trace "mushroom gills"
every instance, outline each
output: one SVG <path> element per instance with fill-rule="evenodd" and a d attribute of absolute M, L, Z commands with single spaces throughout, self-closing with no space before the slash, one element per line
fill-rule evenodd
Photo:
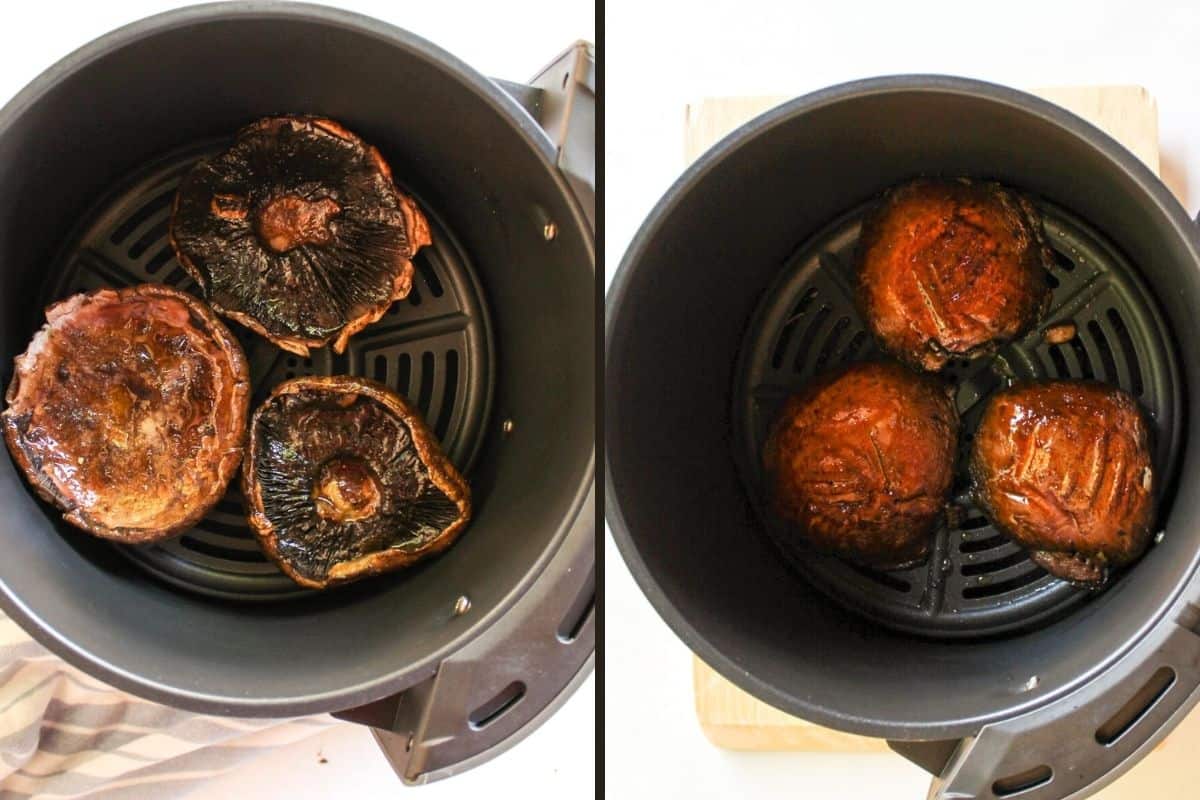
<path fill-rule="evenodd" d="M 310 348 L 331 344 L 336 352 L 343 352 L 352 335 L 381 317 L 392 303 L 407 296 L 412 287 L 415 253 L 432 242 L 428 222 L 413 200 L 396 189 L 388 166 L 378 150 L 333 121 L 314 117 L 288 116 L 262 119 L 242 129 L 229 149 L 196 165 L 180 184 L 172 209 L 168 235 L 181 264 L 197 282 L 214 308 L 290 351 L 306 357 Z"/>

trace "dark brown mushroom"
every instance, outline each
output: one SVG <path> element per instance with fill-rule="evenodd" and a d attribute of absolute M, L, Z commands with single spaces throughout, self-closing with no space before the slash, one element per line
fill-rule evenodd
<path fill-rule="evenodd" d="M 249 451 L 244 467 L 244 491 L 250 505 L 249 521 L 266 553 L 299 585 L 322 588 L 401 568 L 448 548 L 466 526 L 471 512 L 469 489 L 415 409 L 405 399 L 383 385 L 360 377 L 299 377 L 279 385 L 253 415 Z"/>
<path fill-rule="evenodd" d="M 420 248 L 431 243 L 429 224 L 412 199 L 396 191 L 390 169 L 378 151 L 330 119 L 289 116 L 262 119 L 242 129 L 230 149 L 197 165 L 183 180 L 174 200 L 169 236 L 181 264 L 197 281 L 215 310 L 262 334 L 282 348 L 306 357 L 310 349 L 332 343 L 335 352 L 343 352 L 351 336 L 380 318 L 394 301 L 409 295 L 414 271 L 411 259 Z"/>
<path fill-rule="evenodd" d="M 99 537 L 126 542 L 146 542 L 168 537 L 190 528 L 219 500 L 242 457 L 250 390 L 246 360 L 235 338 L 210 308 L 185 293 L 157 284 L 77 294 L 46 309 L 46 323 L 17 360 L 2 419 L 7 446 L 38 495 L 63 510 L 66 521 Z"/>
<path fill-rule="evenodd" d="M 1063 380 L 1034 384 L 1019 384 L 995 393 L 988 401 L 974 440 L 971 466 L 975 495 L 993 523 L 1031 553 L 1030 557 L 1053 575 L 1086 586 L 1100 586 L 1107 580 L 1109 567 L 1128 564 L 1141 555 L 1150 540 L 1154 516 L 1153 476 L 1149 426 L 1135 399 L 1119 389 L 1099 383 Z"/>
<path fill-rule="evenodd" d="M 771 430 L 763 455 L 773 513 L 787 524 L 788 544 L 800 544 L 878 568 L 899 568 L 922 560 L 928 552 L 935 527 L 944 514 L 951 486 L 959 421 L 947 385 L 936 378 L 915 373 L 896 363 L 858 363 L 818 378 L 788 400 Z"/>
<path fill-rule="evenodd" d="M 885 350 L 914 367 L 936 372 L 953 358 L 973 358 L 986 355 L 1031 329 L 1047 311 L 1051 296 L 1046 273 L 1053 256 L 1045 241 L 1040 214 L 1026 198 L 993 182 L 918 180 L 889 190 L 865 220 L 858 250 L 858 299 L 865 321 Z"/>

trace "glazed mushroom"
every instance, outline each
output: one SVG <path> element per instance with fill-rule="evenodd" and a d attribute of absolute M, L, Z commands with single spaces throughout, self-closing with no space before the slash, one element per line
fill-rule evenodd
<path fill-rule="evenodd" d="M 1051 296 L 1046 273 L 1053 256 L 1045 241 L 1040 214 L 1026 198 L 995 183 L 964 181 L 918 180 L 889 190 L 865 220 L 858 250 L 858 297 L 863 317 L 883 349 L 915 368 L 937 371 L 954 358 L 972 358 L 987 355 L 1033 328 L 1047 311 Z"/>
<path fill-rule="evenodd" d="M 770 503 L 775 515 L 784 522 L 785 544 L 790 548 L 802 545 L 878 568 L 903 568 L 926 558 L 937 523 L 942 519 L 951 487 L 959 421 L 951 399 L 949 386 L 933 376 L 919 375 L 896 363 L 859 363 L 820 377 L 787 400 L 769 435 L 763 455 Z"/>
<path fill-rule="evenodd" d="M 342 353 L 353 335 L 381 317 L 393 302 L 409 295 L 415 270 L 410 260 L 421 247 L 431 244 L 429 224 L 412 199 L 396 191 L 389 167 L 378 151 L 330 119 L 290 116 L 263 119 L 242 129 L 230 149 L 197 165 L 182 181 L 174 201 L 168 235 L 179 260 L 217 311 L 262 334 L 282 348 L 302 356 L 331 342 L 335 352 Z"/>
<path fill-rule="evenodd" d="M 466 526 L 471 512 L 469 489 L 415 409 L 405 399 L 382 384 L 358 377 L 300 377 L 279 385 L 252 416 L 249 451 L 243 470 L 244 491 L 250 506 L 249 521 L 264 551 L 299 585 L 319 589 L 404 567 L 448 548 Z"/>
<path fill-rule="evenodd" d="M 178 534 L 195 524 L 222 496 L 242 457 L 250 390 L 246 360 L 236 340 L 210 308 L 186 294 L 158 284 L 78 294 L 47 308 L 45 324 L 17 360 L 2 419 L 6 442 L 13 457 L 39 496 L 63 510 L 66 521 L 97 536 L 129 543 L 149 542 Z"/>
<path fill-rule="evenodd" d="M 1029 557 L 1053 575 L 1083 586 L 1096 587 L 1106 583 L 1110 567 L 1128 564 L 1140 556 L 1150 541 L 1154 516 L 1154 479 L 1149 426 L 1135 399 L 1118 388 L 1092 382 L 1060 380 L 1037 384 L 1021 384 L 999 391 L 989 399 L 975 437 L 970 467 L 977 499 L 995 525 L 1031 553 Z"/>

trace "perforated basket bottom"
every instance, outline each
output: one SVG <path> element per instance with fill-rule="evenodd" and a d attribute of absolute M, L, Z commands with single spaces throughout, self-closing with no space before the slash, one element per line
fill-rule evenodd
<path fill-rule="evenodd" d="M 492 352 L 484 297 L 467 256 L 433 209 L 416 197 L 431 224 L 434 245 L 421 250 L 414 260 L 416 273 L 410 297 L 393 305 L 383 318 L 354 337 L 343 355 L 336 355 L 328 348 L 313 351 L 307 360 L 288 353 L 236 323 L 227 322 L 247 353 L 254 393 L 251 408 L 256 407 L 279 382 L 300 375 L 356 374 L 382 381 L 415 402 L 459 470 L 469 471 L 482 441 L 491 398 Z M 160 282 L 200 295 L 198 288 L 176 260 L 167 238 L 170 208 L 178 182 L 197 161 L 220 150 L 226 142 L 212 142 L 171 153 L 134 175 L 95 207 L 74 235 L 56 267 L 44 302 L 103 286 L 117 287 L 137 283 Z M 225 496 L 198 526 L 169 541 L 143 546 L 116 545 L 133 562 L 176 586 L 212 596 L 242 600 L 276 600 L 306 594 L 265 558 L 247 526 L 239 478 L 235 478 Z"/>
<path fill-rule="evenodd" d="M 803 577 L 840 603 L 880 623 L 905 632 L 934 637 L 973 637 L 1025 631 L 1082 604 L 1091 593 L 1054 578 L 1028 559 L 1024 551 L 995 529 L 969 499 L 964 464 L 987 395 L 1013 379 L 1085 378 L 1114 383 L 1137 397 L 1151 418 L 1156 435 L 1154 461 L 1160 489 L 1172 484 L 1180 438 L 1180 374 L 1165 323 L 1131 265 L 1112 247 L 1071 214 L 1046 203 L 1039 203 L 1056 260 L 1050 275 L 1054 299 L 1042 327 L 988 359 L 950 363 L 946 371 L 957 382 L 956 406 L 963 420 L 955 504 L 960 508 L 957 524 L 940 529 L 928 560 L 909 570 L 882 572 L 856 566 L 831 557 L 780 549 Z M 734 385 L 735 458 L 753 502 L 764 511 L 760 454 L 768 426 L 785 398 L 815 375 L 840 364 L 880 356 L 856 311 L 853 296 L 853 260 L 865 206 L 843 216 L 805 244 L 790 258 L 756 311 L 742 345 Z M 1075 323 L 1078 336 L 1063 345 L 1046 345 L 1042 331 L 1067 319 Z M 763 512 L 768 531 L 776 524 Z"/>

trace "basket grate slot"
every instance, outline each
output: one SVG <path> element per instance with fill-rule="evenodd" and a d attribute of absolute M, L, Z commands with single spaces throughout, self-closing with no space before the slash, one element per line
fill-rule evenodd
<path fill-rule="evenodd" d="M 128 254 L 131 259 L 139 259 L 152 245 L 159 244 L 166 239 L 169 223 L 169 217 L 164 217 L 137 239 L 129 248 Z"/>
<path fill-rule="evenodd" d="M 1046 573 L 1038 568 L 1031 569 L 1026 566 L 1023 572 L 1007 579 L 965 587 L 961 593 L 965 599 L 988 598 L 1009 594 L 1017 591 L 1032 584 Z"/>
<path fill-rule="evenodd" d="M 1024 552 L 1017 548 L 1007 554 L 993 560 L 984 562 L 968 562 L 960 566 L 960 573 L 966 577 L 984 575 L 999 571 L 1016 565 L 1025 563 L 1028 559 Z"/>
<path fill-rule="evenodd" d="M 1084 342 L 1078 334 L 1067 343 L 1073 352 L 1077 361 L 1080 366 L 1080 377 L 1087 380 L 1091 380 L 1096 377 Z"/>
<path fill-rule="evenodd" d="M 1054 345 L 1049 348 L 1051 359 L 1054 366 L 1054 371 L 1050 377 L 1063 378 L 1076 377 L 1068 363 L 1065 352 L 1061 345 Z"/>
<path fill-rule="evenodd" d="M 800 373 L 805 371 L 806 362 L 812 346 L 821 335 L 825 323 L 831 315 L 831 306 L 825 304 L 820 307 L 809 325 L 806 326 L 799 338 L 793 361 L 793 368 L 795 372 Z"/>
<path fill-rule="evenodd" d="M 173 200 L 177 181 L 168 186 L 164 184 L 153 188 L 160 192 L 146 200 L 139 202 L 135 200 L 135 207 L 132 212 L 127 214 L 112 227 L 107 240 L 113 244 L 120 244 L 130 237 L 133 232 L 139 228 L 148 220 L 158 214 L 167 212 Z"/>
<path fill-rule="evenodd" d="M 1116 361 L 1111 347 L 1100 325 L 1096 320 L 1092 319 L 1087 322 L 1087 331 L 1093 342 L 1096 351 L 1100 358 L 1102 367 L 1102 374 L 1099 378 L 1108 382 L 1120 382 L 1120 376 L 1116 366 Z"/>
<path fill-rule="evenodd" d="M 783 326 L 777 338 L 771 365 L 777 369 L 783 364 L 785 352 L 795 329 L 802 319 L 808 308 L 815 299 L 817 294 L 817 289 L 811 286 L 800 298 L 788 319 Z"/>
<path fill-rule="evenodd" d="M 1136 346 L 1120 312 L 1115 308 L 1108 308 L 1107 316 L 1120 345 L 1124 360 L 1128 364 L 1130 372 L 1130 385 L 1128 389 L 1136 396 L 1140 397 L 1144 395 L 1144 386 Z"/>
<path fill-rule="evenodd" d="M 445 394 L 441 402 L 440 410 L 434 428 L 435 434 L 440 438 L 444 436 L 449 427 L 454 409 L 454 404 L 458 378 L 458 354 L 456 350 L 450 350 L 445 355 L 443 374 L 444 378 Z"/>
<path fill-rule="evenodd" d="M 414 261 L 417 274 L 427 287 L 430 295 L 434 298 L 438 298 L 444 295 L 444 289 L 435 271 L 426 259 L 418 257 Z"/>
<path fill-rule="evenodd" d="M 977 553 L 994 549 L 1003 545 L 1008 542 L 1007 537 L 997 532 L 991 527 L 989 522 L 987 528 L 988 537 L 982 539 L 964 540 L 959 548 L 960 552 L 967 553 Z"/>

